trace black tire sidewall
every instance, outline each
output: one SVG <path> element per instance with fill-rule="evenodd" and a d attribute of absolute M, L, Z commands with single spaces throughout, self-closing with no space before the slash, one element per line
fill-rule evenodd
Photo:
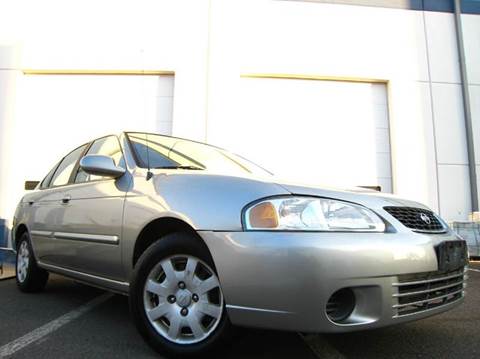
<path fill-rule="evenodd" d="M 210 253 L 204 244 L 190 234 L 184 233 L 174 233 L 164 237 L 149 247 L 142 255 L 136 264 L 130 285 L 130 295 L 129 299 L 130 309 L 133 319 L 139 331 L 146 341 L 157 351 L 175 356 L 196 355 L 203 354 L 216 348 L 229 337 L 231 326 L 226 311 L 224 302 L 222 318 L 215 329 L 208 338 L 198 343 L 188 344 L 183 345 L 174 343 L 163 337 L 153 328 L 148 319 L 145 312 L 143 303 L 144 287 L 147 277 L 154 266 L 155 266 L 164 258 L 174 255 L 182 254 L 195 256 L 210 266 L 218 276 Z"/>

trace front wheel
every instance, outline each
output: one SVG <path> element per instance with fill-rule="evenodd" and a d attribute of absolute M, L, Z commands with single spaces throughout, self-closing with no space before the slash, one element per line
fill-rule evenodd
<path fill-rule="evenodd" d="M 41 268 L 39 268 L 33 255 L 33 251 L 28 233 L 24 232 L 18 243 L 16 259 L 16 282 L 19 289 L 24 292 L 37 292 L 43 290 L 48 280 L 49 273 Z"/>
<path fill-rule="evenodd" d="M 142 335 L 153 348 L 161 352 L 177 355 L 199 354 L 212 349 L 225 340 L 229 332 L 230 324 L 225 310 L 224 299 L 210 254 L 204 245 L 194 238 L 187 234 L 173 234 L 165 237 L 154 244 L 142 255 L 136 266 L 131 284 L 130 295 L 130 306 L 133 318 L 138 329 Z"/>

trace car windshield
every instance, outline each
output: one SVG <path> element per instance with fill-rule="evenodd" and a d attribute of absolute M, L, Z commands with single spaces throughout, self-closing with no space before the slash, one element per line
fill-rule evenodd
<path fill-rule="evenodd" d="M 146 133 L 137 133 L 129 132 L 127 136 L 132 146 L 137 162 L 140 167 L 147 168 L 149 163 L 149 168 L 169 168 L 195 170 L 207 170 L 211 172 L 226 174 L 239 175 L 252 174 L 258 176 L 270 176 L 273 174 L 244 158 L 217 147 L 201 143 L 178 138 Z"/>

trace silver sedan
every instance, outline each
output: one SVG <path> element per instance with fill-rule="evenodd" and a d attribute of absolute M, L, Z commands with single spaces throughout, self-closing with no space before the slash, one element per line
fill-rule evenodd
<path fill-rule="evenodd" d="M 385 326 L 423 318 L 451 309 L 463 301 L 466 276 L 467 254 L 465 243 L 450 230 L 443 220 L 423 205 L 384 194 L 358 189 L 347 191 L 304 186 L 282 182 L 260 167 L 241 157 L 219 148 L 188 140 L 153 134 L 129 132 L 100 138 L 78 147 L 61 159 L 40 183 L 26 183 L 34 189 L 22 198 L 16 210 L 12 236 L 17 253 L 17 285 L 24 293 L 43 290 L 50 271 L 129 296 L 130 309 L 137 328 L 149 344 L 162 353 L 182 355 L 203 353 L 226 341 L 232 325 L 307 332 L 344 332 Z"/>

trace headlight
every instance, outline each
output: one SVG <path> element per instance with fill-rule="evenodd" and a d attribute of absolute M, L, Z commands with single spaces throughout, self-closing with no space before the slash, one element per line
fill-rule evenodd
<path fill-rule="evenodd" d="M 380 217 L 370 210 L 362 206 L 346 202 L 330 199 L 307 197 L 282 197 L 269 199 L 253 204 L 244 211 L 244 221 L 245 229 L 250 230 L 279 230 L 322 231 L 352 231 L 385 232 L 385 224 Z"/>

